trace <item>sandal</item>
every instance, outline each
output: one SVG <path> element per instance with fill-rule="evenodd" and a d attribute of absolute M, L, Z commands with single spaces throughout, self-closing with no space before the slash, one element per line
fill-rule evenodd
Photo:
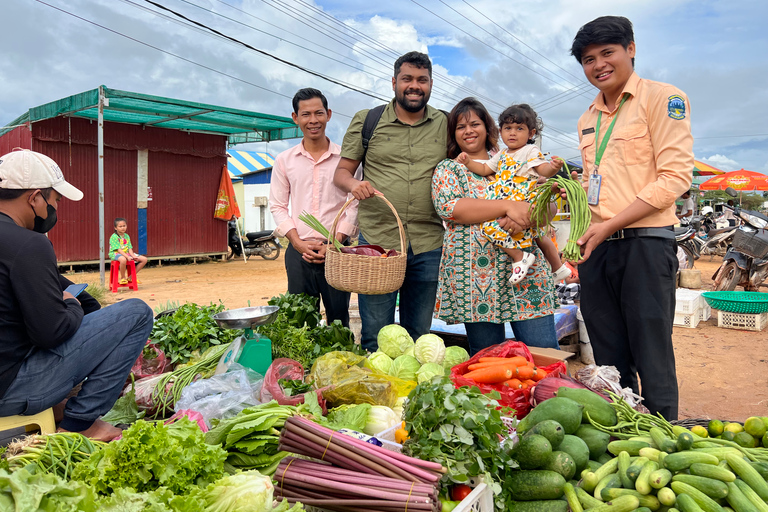
<path fill-rule="evenodd" d="M 512 269 L 512 275 L 509 279 L 509 284 L 516 284 L 523 280 L 527 275 L 529 269 L 535 261 L 535 256 L 529 253 L 525 253 L 522 260 L 513 264 Z"/>
<path fill-rule="evenodd" d="M 129 283 L 128 279 L 120 279 L 119 282 L 120 285 L 127 285 Z"/>
<path fill-rule="evenodd" d="M 142 284 L 142 283 L 137 277 L 136 284 Z M 132 278 L 128 278 L 128 283 L 131 283 L 132 282 Z"/>
<path fill-rule="evenodd" d="M 557 283 L 571 276 L 572 273 L 570 268 L 567 265 L 563 264 L 558 270 L 553 273 L 553 278 L 556 284 Z"/>

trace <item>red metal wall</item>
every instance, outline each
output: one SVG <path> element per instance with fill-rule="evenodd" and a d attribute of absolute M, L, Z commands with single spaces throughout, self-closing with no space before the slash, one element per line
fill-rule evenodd
<path fill-rule="evenodd" d="M 152 190 L 153 198 L 147 205 L 147 252 L 149 257 L 214 253 L 226 251 L 226 223 L 212 218 L 222 169 L 226 164 L 226 139 L 222 136 L 198 134 L 112 123 L 106 123 L 104 168 L 105 250 L 113 230 L 112 223 L 115 217 L 126 217 L 133 245 L 138 251 L 137 167 L 137 149 L 149 149 L 148 183 Z M 96 143 L 97 123 L 79 119 L 70 120 L 58 118 L 34 123 L 31 138 L 26 128 L 19 128 L 0 137 L 0 148 L 26 147 L 50 156 L 59 164 L 67 181 L 84 191 L 84 198 L 78 202 L 63 200 L 60 206 L 57 226 L 48 234 L 55 247 L 59 263 L 99 260 L 98 215 L 98 159 Z"/>
<path fill-rule="evenodd" d="M 27 127 L 18 127 L 0 137 L 0 155 L 4 155 L 10 152 L 15 148 L 31 149 L 31 133 Z"/>

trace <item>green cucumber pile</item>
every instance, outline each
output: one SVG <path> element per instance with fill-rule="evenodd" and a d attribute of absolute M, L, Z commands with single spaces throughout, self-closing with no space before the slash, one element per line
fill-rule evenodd
<path fill-rule="evenodd" d="M 591 221 L 591 212 L 587 200 L 587 196 L 581 183 L 575 179 L 556 176 L 551 178 L 534 190 L 535 196 L 532 209 L 532 220 L 535 225 L 541 228 L 551 226 L 550 212 L 549 207 L 551 203 L 557 200 L 560 196 L 552 191 L 553 186 L 555 185 L 566 192 L 566 199 L 570 208 L 570 234 L 566 245 L 563 251 L 564 258 L 570 261 L 577 261 L 581 259 L 580 247 L 576 242 L 589 228 Z M 566 170 L 570 175 L 567 164 L 564 164 Z"/>
<path fill-rule="evenodd" d="M 704 438 L 681 426 L 671 424 L 655 416 L 626 411 L 626 404 L 618 400 L 612 404 L 590 390 L 559 388 L 557 396 L 540 403 L 517 427 L 521 437 L 512 454 L 522 470 L 509 473 L 505 482 L 514 500 L 507 509 L 511 512 L 736 512 L 768 512 L 768 448 L 745 447 L 724 439 Z M 611 440 L 618 431 L 620 439 Z"/>

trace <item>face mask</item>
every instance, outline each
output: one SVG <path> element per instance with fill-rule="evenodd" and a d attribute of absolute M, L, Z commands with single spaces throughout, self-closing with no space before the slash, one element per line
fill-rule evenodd
<path fill-rule="evenodd" d="M 44 234 L 51 230 L 55 225 L 57 221 L 57 210 L 44 199 L 47 205 L 47 218 L 43 219 L 42 217 L 38 216 L 32 205 L 32 207 L 34 214 L 35 212 L 33 231 Z"/>

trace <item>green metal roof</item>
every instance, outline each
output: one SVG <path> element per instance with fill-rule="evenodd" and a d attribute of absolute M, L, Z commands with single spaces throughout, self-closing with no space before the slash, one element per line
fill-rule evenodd
<path fill-rule="evenodd" d="M 282 140 L 301 137 L 301 132 L 290 118 L 176 99 L 117 90 L 102 85 L 107 102 L 104 107 L 104 121 L 114 122 L 228 136 L 229 144 Z M 94 120 L 98 118 L 98 104 L 99 90 L 95 89 L 32 108 L 13 122 L 10 126 L 62 116 L 71 116 Z M 0 135 L 12 129 L 0 130 Z"/>

